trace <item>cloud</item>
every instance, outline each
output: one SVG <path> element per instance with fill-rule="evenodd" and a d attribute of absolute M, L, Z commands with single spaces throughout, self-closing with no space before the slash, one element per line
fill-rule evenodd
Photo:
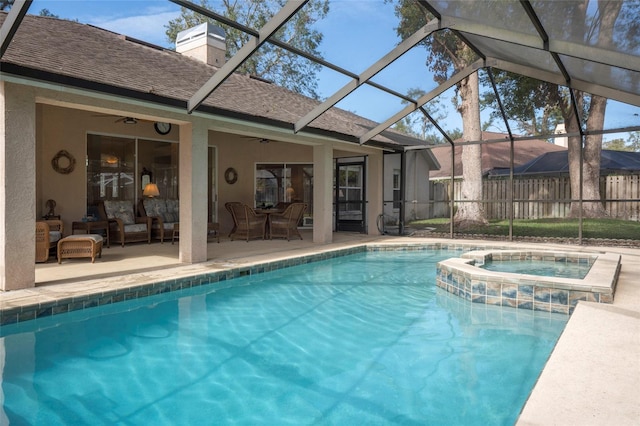
<path fill-rule="evenodd" d="M 171 47 L 166 39 L 166 26 L 170 20 L 176 19 L 180 15 L 180 11 L 164 11 L 151 14 L 143 14 L 132 16 L 112 19 L 106 18 L 91 19 L 88 23 L 113 32 L 135 38 L 164 47 Z"/>

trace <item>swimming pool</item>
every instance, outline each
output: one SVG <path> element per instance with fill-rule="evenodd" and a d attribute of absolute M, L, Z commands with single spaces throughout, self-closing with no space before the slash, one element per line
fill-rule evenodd
<path fill-rule="evenodd" d="M 435 287 L 435 262 L 453 256 L 451 251 L 367 252 L 106 306 L 68 313 L 2 327 L 0 342 L 3 354 L 0 422 L 39 424 L 272 424 L 513 424 L 567 320 L 565 315 L 470 303 Z"/>

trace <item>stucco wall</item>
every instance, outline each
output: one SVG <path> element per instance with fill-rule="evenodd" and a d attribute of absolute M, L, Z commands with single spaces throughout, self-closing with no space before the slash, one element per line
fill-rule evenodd
<path fill-rule="evenodd" d="M 256 163 L 313 163 L 313 150 L 311 146 L 299 145 L 285 142 L 273 141 L 266 143 L 260 143 L 259 139 L 211 131 L 209 139 L 211 145 L 218 148 L 218 215 L 222 234 L 228 233 L 232 227 L 232 220 L 224 205 L 227 201 L 239 201 L 254 206 L 255 183 L 254 174 Z M 228 184 L 224 178 L 224 174 L 228 167 L 234 168 L 239 176 L 235 184 Z"/>
<path fill-rule="evenodd" d="M 137 124 L 125 124 L 117 121 L 120 116 L 111 116 L 44 104 L 39 104 L 37 110 L 38 123 L 37 132 L 37 164 L 36 217 L 40 218 L 47 213 L 46 202 L 49 198 L 55 200 L 57 205 L 55 212 L 60 215 L 65 225 L 65 234 L 71 232 L 71 223 L 81 219 L 86 213 L 86 178 L 87 134 L 92 133 L 129 138 L 143 138 L 151 140 L 177 140 L 177 130 L 175 125 L 170 134 L 165 137 L 161 136 L 154 131 L 152 122 L 139 120 Z M 76 167 L 70 174 L 57 173 L 52 167 L 51 160 L 61 150 L 66 150 L 76 159 Z"/>
<path fill-rule="evenodd" d="M 47 213 L 46 202 L 50 198 L 57 202 L 55 213 L 61 215 L 67 233 L 71 232 L 71 223 L 82 218 L 86 213 L 86 141 L 88 133 L 120 137 L 174 142 L 178 140 L 178 126 L 174 125 L 168 136 L 161 136 L 154 131 L 152 121 L 139 120 L 137 124 L 126 124 L 115 121 L 122 117 L 107 115 L 46 104 L 37 104 L 37 162 L 36 217 L 40 218 Z M 254 172 L 256 162 L 293 163 L 313 163 L 313 146 L 271 140 L 267 143 L 260 143 L 259 138 L 247 137 L 209 130 L 209 145 L 217 148 L 216 171 L 218 198 L 218 216 L 223 235 L 231 229 L 232 219 L 224 207 L 226 201 L 239 201 L 253 206 L 255 189 Z M 76 169 L 69 174 L 60 174 L 52 169 L 51 160 L 59 150 L 65 150 L 75 157 Z M 354 147 L 359 153 L 340 149 L 334 151 L 334 156 L 355 156 L 360 155 L 381 156 L 381 152 L 367 147 Z M 370 196 L 382 186 L 370 183 L 380 178 L 378 171 L 370 170 L 368 187 Z M 232 185 L 224 181 L 225 169 L 232 167 L 238 172 L 238 181 Z M 369 203 L 369 218 L 377 216 L 380 202 Z"/>

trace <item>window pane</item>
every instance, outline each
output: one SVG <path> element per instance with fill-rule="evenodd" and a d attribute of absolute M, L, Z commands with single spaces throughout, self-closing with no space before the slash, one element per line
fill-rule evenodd
<path fill-rule="evenodd" d="M 304 216 L 312 216 L 313 186 L 313 166 L 309 164 L 256 164 L 256 190 L 255 197 L 256 207 L 263 208 L 275 207 L 278 203 L 305 202 L 308 206 Z"/>
<path fill-rule="evenodd" d="M 88 135 L 87 144 L 87 205 L 92 205 L 99 200 L 129 200 L 133 203 L 137 194 L 135 183 L 135 141 L 131 139 L 93 135 Z"/>
<path fill-rule="evenodd" d="M 160 197 L 164 199 L 178 199 L 178 144 L 175 143 L 140 140 L 138 143 L 138 157 L 139 155 L 138 169 L 141 173 L 145 169 L 151 172 L 150 182 L 157 184 L 160 193 Z M 141 190 L 143 189 L 140 183 Z"/>
<path fill-rule="evenodd" d="M 273 207 L 280 201 L 279 196 L 282 183 L 282 178 L 284 170 L 284 164 L 256 164 L 256 190 L 255 199 L 256 207 L 264 208 Z"/>

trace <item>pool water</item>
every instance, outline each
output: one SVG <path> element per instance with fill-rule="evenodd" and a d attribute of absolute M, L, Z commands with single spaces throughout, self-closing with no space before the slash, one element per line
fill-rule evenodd
<path fill-rule="evenodd" d="M 456 255 L 446 251 L 387 251 L 357 254 L 185 290 L 3 327 L 0 333 L 0 403 L 0 424 L 60 425 L 79 424 L 173 425 L 178 424 L 297 425 L 336 425 L 513 424 L 566 323 L 568 316 L 470 303 L 435 287 L 435 262 Z"/>
<path fill-rule="evenodd" d="M 534 275 L 563 278 L 582 279 L 587 275 L 592 265 L 586 262 L 563 262 L 547 260 L 509 260 L 507 261 L 488 261 L 480 267 L 485 269 L 498 272 L 502 272 Z"/>

